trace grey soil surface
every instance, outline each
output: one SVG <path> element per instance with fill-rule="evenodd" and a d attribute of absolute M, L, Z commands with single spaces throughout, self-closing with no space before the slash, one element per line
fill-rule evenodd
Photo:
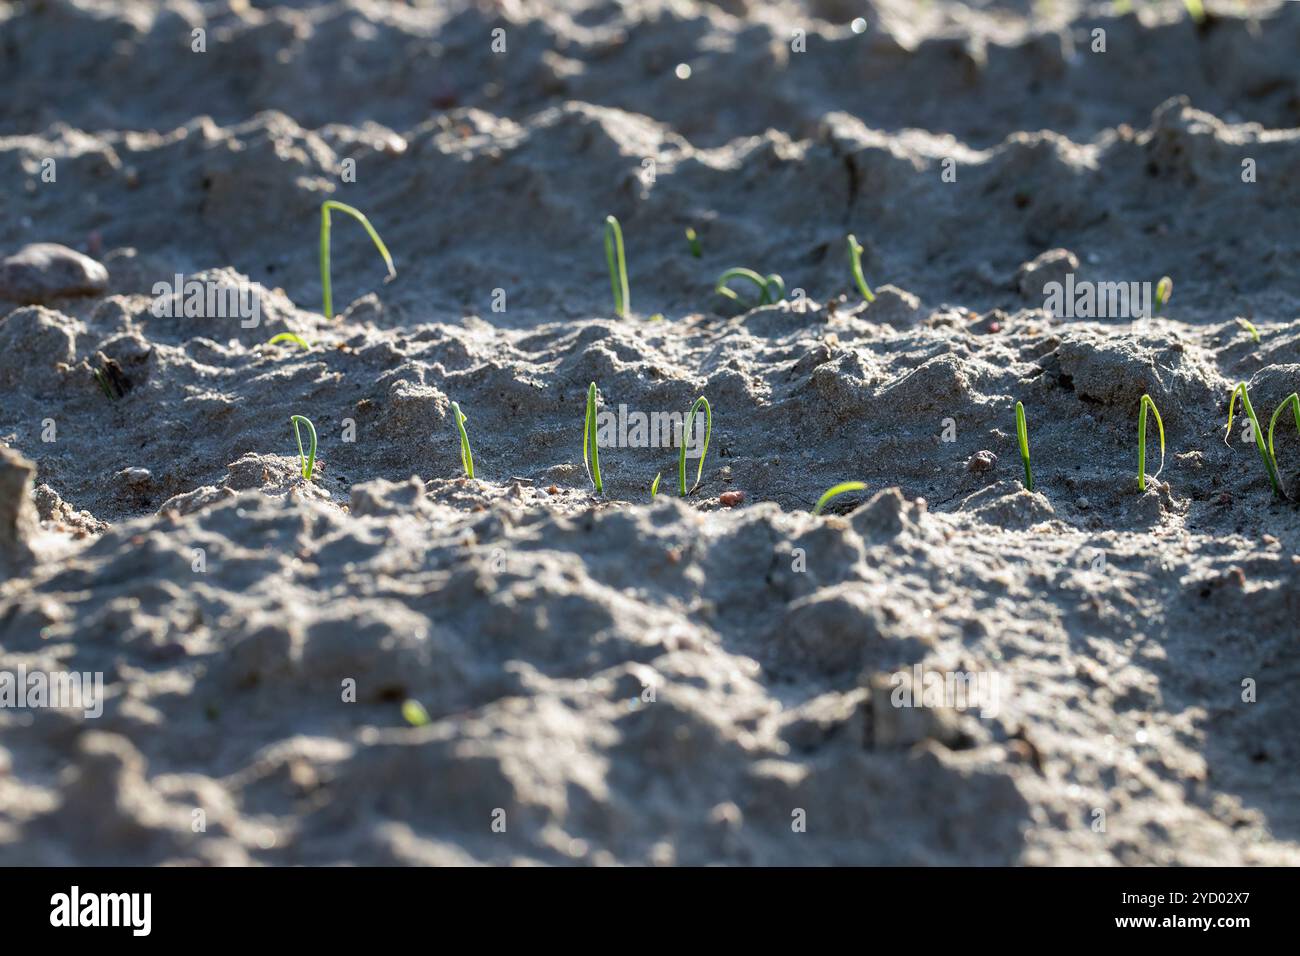
<path fill-rule="evenodd" d="M 1264 427 L 1300 377 L 1300 2 L 1213 0 L 1200 24 L 1177 2 L 946 0 L 512 0 L 443 3 L 55 2 L 0 6 L 0 425 L 0 704 L 5 673 L 102 673 L 102 715 L 68 707 L 0 706 L 0 864 L 1294 864 L 1300 861 L 1300 516 L 1300 441 L 1289 412 L 1277 419 L 1278 498 L 1249 434 L 1224 434 L 1231 387 L 1243 381 Z M 586 389 L 595 381 L 603 408 L 678 414 L 706 395 L 714 427 L 699 489 L 679 499 L 675 449 L 601 445 L 605 495 L 595 496 L 581 458 Z M 1174 282 L 1172 301 L 1155 317 L 1068 318 L 1045 310 L 1044 285 L 1069 273 L 1084 282 Z M 318 209 L 330 197 L 365 211 L 395 257 L 392 281 L 361 227 L 333 216 L 333 320 L 322 316 Z M 982 674 L 998 688 L 997 707 L 895 706 L 922 675 Z M 176 277 L 249 291 L 257 325 L 221 309 L 161 310 L 155 286 Z M 713 279 L 732 265 L 783 275 L 787 299 L 749 310 L 714 294 Z M 1137 490 L 1136 416 L 1143 393 L 1155 399 L 1169 443 L 1162 472 Z M 615 317 L 600 228 L 615 214 L 626 237 L 632 315 Z M 289 416 L 309 416 L 321 438 L 315 480 L 302 478 Z M 857 235 L 875 300 L 864 304 L 847 266 L 845 235 Z M 477 477 L 463 478 L 451 401 L 466 412 Z M 1036 484 L 1023 489 L 1015 402 L 1025 406 Z M 851 478 L 869 487 L 809 514 L 823 489 Z M 312 346 L 265 344 L 288 331 Z M 1152 424 L 1147 474 L 1160 466 Z"/>

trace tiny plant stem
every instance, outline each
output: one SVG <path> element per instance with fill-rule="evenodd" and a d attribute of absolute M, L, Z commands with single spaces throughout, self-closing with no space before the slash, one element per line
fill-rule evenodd
<path fill-rule="evenodd" d="M 466 477 L 472 480 L 475 476 L 473 456 L 464 423 L 467 419 L 461 410 L 457 402 L 452 402 L 451 407 L 460 438 L 462 464 Z"/>
<path fill-rule="evenodd" d="M 1271 418 L 1268 433 L 1268 451 L 1274 467 L 1274 474 L 1277 474 L 1276 467 L 1276 457 L 1274 445 L 1274 431 L 1278 418 L 1289 405 L 1292 409 L 1298 432 L 1300 432 L 1300 394 L 1292 393 L 1276 408 Z"/>
<path fill-rule="evenodd" d="M 1184 3 L 1189 13 L 1195 22 L 1199 23 L 1204 21 L 1206 15 L 1204 7 L 1203 0 L 1184 0 Z"/>
<path fill-rule="evenodd" d="M 308 481 L 312 480 L 317 451 L 317 434 L 313 424 L 310 420 L 302 416 L 294 415 L 291 419 L 300 456 L 301 472 L 303 478 Z M 306 426 L 309 438 L 309 452 L 304 456 L 299 424 Z"/>
<path fill-rule="evenodd" d="M 1239 326 L 1248 332 L 1256 343 L 1261 342 L 1258 330 L 1255 325 L 1248 320 L 1243 318 L 1236 318 L 1235 321 Z"/>
<path fill-rule="evenodd" d="M 326 200 L 321 207 L 320 257 L 323 297 L 323 313 L 326 319 L 333 319 L 330 263 L 331 223 L 330 214 L 333 209 L 348 214 L 360 222 L 374 243 L 385 263 L 390 279 L 397 276 L 391 255 L 380 237 L 365 215 L 353 207 L 334 200 Z"/>
<path fill-rule="evenodd" d="M 866 483 L 859 481 L 850 481 L 835 485 L 822 494 L 811 513 L 815 516 L 819 515 L 827 504 L 836 497 L 845 494 L 866 489 Z"/>
<path fill-rule="evenodd" d="M 289 332 L 283 332 L 275 336 L 267 341 L 266 345 L 271 346 L 277 345 L 287 341 L 298 345 L 303 349 L 309 351 L 311 347 L 308 342 L 296 334 Z"/>
<path fill-rule="evenodd" d="M 584 462 L 597 494 L 603 494 L 603 484 L 600 471 L 597 440 L 597 385 L 592 381 L 587 394 L 587 403 L 584 430 L 583 452 Z"/>
<path fill-rule="evenodd" d="M 1245 413 L 1252 423 L 1255 442 L 1259 453 L 1264 462 L 1275 496 L 1283 496 L 1274 460 L 1265 443 L 1264 435 L 1250 401 L 1246 383 L 1241 381 L 1234 389 L 1230 398 L 1228 425 L 1225 434 L 1225 444 L 1229 443 L 1236 399 L 1240 395 Z"/>
<path fill-rule="evenodd" d="M 706 428 L 704 440 L 700 455 L 696 482 L 689 491 L 693 492 L 699 485 L 711 435 L 711 408 L 706 398 L 702 396 L 696 400 L 686 420 L 681 438 L 681 442 L 679 454 L 679 489 L 681 497 L 686 497 L 688 493 L 686 482 L 686 451 L 693 429 L 693 424 L 698 410 L 702 404 L 706 413 Z"/>
<path fill-rule="evenodd" d="M 106 397 L 109 401 L 113 401 L 115 397 L 111 389 L 103 372 L 99 369 L 94 369 L 93 373 L 96 380 Z"/>
<path fill-rule="evenodd" d="M 1027 436 L 1027 431 L 1023 406 L 1018 400 L 1015 407 L 1017 437 L 1024 468 L 1025 476 L 1024 482 L 1026 490 L 1033 492 L 1033 480 L 1030 461 L 1030 455 Z"/>
<path fill-rule="evenodd" d="M 408 699 L 402 705 L 401 712 L 404 719 L 413 727 L 424 726 L 432 722 L 424 706 L 414 699 Z"/>
<path fill-rule="evenodd" d="M 692 228 L 688 227 L 685 231 L 692 257 L 699 258 L 702 256 L 702 249 L 696 231 Z"/>
<path fill-rule="evenodd" d="M 662 475 L 662 472 L 656 474 L 656 476 L 652 483 L 650 490 L 652 500 L 656 497 Z"/>
<path fill-rule="evenodd" d="M 747 305 L 736 292 L 726 285 L 732 278 L 743 278 L 756 286 L 760 293 L 757 305 L 761 306 L 778 301 L 784 293 L 784 281 L 779 275 L 773 274 L 765 277 L 753 270 L 741 267 L 736 267 L 724 271 L 718 278 L 715 284 L 715 292 L 743 305 Z M 774 287 L 778 295 L 773 297 Z"/>
<path fill-rule="evenodd" d="M 1146 484 L 1145 466 L 1146 460 L 1146 426 L 1148 409 L 1154 414 L 1158 428 L 1161 456 L 1161 466 L 1154 477 L 1158 477 L 1163 468 L 1165 452 L 1165 440 L 1162 421 L 1155 403 L 1148 395 L 1144 394 L 1141 399 L 1138 423 L 1138 483 L 1140 491 L 1146 492 Z"/>
<path fill-rule="evenodd" d="M 859 244 L 854 235 L 850 234 L 847 239 L 849 258 L 852 274 L 856 284 L 864 300 L 869 303 L 873 301 L 875 297 L 866 281 L 862 270 L 860 258 L 864 248 Z"/>
<path fill-rule="evenodd" d="M 1171 298 L 1173 285 L 1172 280 L 1169 276 L 1163 276 L 1157 284 L 1155 295 L 1155 311 L 1158 315 Z"/>
<path fill-rule="evenodd" d="M 625 318 L 630 308 L 630 294 L 626 266 L 623 237 L 620 224 L 613 215 L 608 215 L 605 220 L 604 245 L 610 275 L 615 307 L 615 314 L 620 318 Z"/>

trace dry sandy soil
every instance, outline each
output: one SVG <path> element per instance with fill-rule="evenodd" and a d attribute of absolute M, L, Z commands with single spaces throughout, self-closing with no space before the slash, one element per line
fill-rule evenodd
<path fill-rule="evenodd" d="M 1198 25 L 1179 2 L 979 0 L 510 0 L 446 3 L 51 0 L 0 7 L 0 257 L 0 375 L 0 673 L 103 673 L 102 715 L 72 708 L 0 706 L 0 863 L 1290 864 L 1300 862 L 1300 745 L 1291 711 L 1300 691 L 1300 519 L 1236 424 L 1225 442 L 1228 393 L 1243 380 L 1263 422 L 1300 383 L 1300 2 L 1214 0 Z M 602 447 L 605 496 L 594 495 L 581 459 L 585 391 L 596 381 L 604 408 L 680 413 L 705 394 L 715 422 L 700 488 L 680 500 L 673 448 Z M 1064 317 L 1045 310 L 1044 284 L 1069 272 L 1082 282 L 1174 280 L 1173 300 L 1156 317 Z M 251 290 L 258 326 L 219 310 L 160 316 L 155 286 L 176 276 Z M 330 197 L 364 209 L 395 256 L 393 281 L 356 222 L 334 217 L 334 320 L 320 314 L 319 206 Z M 996 706 L 895 706 L 913 683 L 960 672 L 997 687 Z M 790 300 L 747 311 L 713 292 L 714 278 L 731 265 L 782 274 Z M 1136 415 L 1144 392 L 1162 412 L 1169 452 L 1161 475 L 1137 490 Z M 612 212 L 626 232 L 632 315 L 614 317 L 600 224 Z M 1287 412 L 1275 442 L 1283 486 L 1300 499 L 1300 442 Z M 310 416 L 321 436 L 316 480 L 303 480 L 288 418 Z M 875 301 L 863 303 L 844 254 L 846 233 L 858 235 Z M 1024 490 L 1013 412 L 1024 402 L 1037 484 Z M 464 479 L 450 402 L 466 410 L 478 477 Z M 851 478 L 870 487 L 810 514 L 822 489 Z M 288 330 L 313 347 L 265 345 Z M 55 242 L 90 258 L 27 249 Z"/>

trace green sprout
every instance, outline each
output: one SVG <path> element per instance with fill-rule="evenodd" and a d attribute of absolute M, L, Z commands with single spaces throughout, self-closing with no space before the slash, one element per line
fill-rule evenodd
<path fill-rule="evenodd" d="M 402 716 L 411 726 L 416 727 L 427 725 L 432 721 L 423 705 L 414 699 L 408 699 L 402 704 L 401 711 Z"/>
<path fill-rule="evenodd" d="M 856 284 L 864 300 L 869 303 L 873 301 L 875 297 L 866 281 L 862 270 L 860 258 L 864 250 L 853 234 L 849 234 L 847 240 L 849 258 L 852 274 Z"/>
<path fill-rule="evenodd" d="M 313 424 L 309 419 L 299 415 L 293 415 L 291 419 L 300 456 L 301 470 L 302 477 L 308 481 L 312 481 L 317 450 L 317 434 Z M 300 423 L 306 426 L 310 441 L 310 450 L 308 454 L 304 455 L 299 427 Z"/>
<path fill-rule="evenodd" d="M 1246 319 L 1238 317 L 1234 320 L 1238 325 L 1248 332 L 1256 343 L 1261 342 L 1258 330 L 1255 325 Z"/>
<path fill-rule="evenodd" d="M 1195 22 L 1200 23 L 1204 21 L 1206 16 L 1203 0 L 1184 0 L 1184 5 Z M 1115 12 L 1122 15 L 1133 11 L 1132 0 L 1115 0 Z"/>
<path fill-rule="evenodd" d="M 691 255 L 696 258 L 700 258 L 702 254 L 702 249 L 695 228 L 688 227 L 685 231 L 685 235 L 688 241 L 690 247 Z"/>
<path fill-rule="evenodd" d="M 371 238 L 385 262 L 390 279 L 396 276 L 395 268 L 390 254 L 382 240 L 365 215 L 352 206 L 333 200 L 326 200 L 321 207 L 320 260 L 323 294 L 323 313 L 326 319 L 333 319 L 330 263 L 331 211 L 336 210 L 347 214 L 359 221 Z"/>
<path fill-rule="evenodd" d="M 1250 401 L 1246 383 L 1242 382 L 1237 385 L 1231 394 L 1227 429 L 1225 433 L 1225 444 L 1228 444 L 1230 436 L 1236 398 L 1240 394 L 1245 412 L 1253 426 L 1255 442 L 1259 453 L 1264 462 L 1274 493 L 1280 497 L 1282 493 L 1274 459 L 1265 445 L 1263 433 Z M 1285 407 L 1285 401 L 1281 407 Z"/>
<path fill-rule="evenodd" d="M 662 472 L 656 474 L 656 476 L 650 488 L 650 492 L 652 500 L 656 497 L 662 475 Z"/>
<path fill-rule="evenodd" d="M 732 278 L 742 278 L 754 284 L 760 292 L 760 297 L 756 305 L 759 306 L 776 303 L 784 297 L 785 288 L 783 278 L 778 274 L 763 276 L 753 270 L 740 267 L 725 270 L 718 278 L 715 285 L 716 292 L 736 302 L 746 305 L 739 295 L 726 285 Z"/>
<path fill-rule="evenodd" d="M 705 397 L 701 396 L 695 402 L 685 423 L 681 438 L 679 461 L 679 489 L 681 497 L 686 497 L 688 493 L 686 483 L 686 450 L 697 412 L 702 404 L 706 413 L 706 430 L 703 445 L 700 454 L 696 482 L 689 491 L 693 492 L 699 486 L 711 435 L 711 409 L 709 403 Z"/>
<path fill-rule="evenodd" d="M 826 491 L 819 499 L 811 513 L 814 517 L 819 515 L 827 504 L 833 499 L 841 495 L 866 489 L 866 483 L 859 481 L 850 481 L 835 485 Z"/>
<path fill-rule="evenodd" d="M 466 477 L 472 479 L 474 478 L 474 463 L 471 449 L 464 424 L 467 418 L 462 412 L 457 402 L 452 401 L 451 405 L 454 420 L 458 429 L 461 447 L 461 458 Z"/>
<path fill-rule="evenodd" d="M 299 336 L 290 332 L 283 332 L 273 337 L 265 343 L 268 346 L 272 346 L 287 342 L 297 343 L 302 349 L 310 351 L 311 347 L 309 343 Z"/>
<path fill-rule="evenodd" d="M 608 215 L 605 220 L 604 245 L 611 281 L 615 306 L 615 314 L 620 318 L 626 318 L 630 306 L 630 294 L 626 266 L 623 238 L 620 224 L 614 216 Z"/>
<path fill-rule="evenodd" d="M 109 401 L 113 401 L 116 397 L 108 382 L 107 375 L 100 369 L 94 369 L 93 372 L 95 378 L 101 389 Z"/>
<path fill-rule="evenodd" d="M 584 464 L 597 494 L 603 494 L 603 484 L 600 471 L 598 456 L 596 413 L 597 397 L 596 383 L 592 382 L 587 393 L 587 400 L 583 449 Z"/>
<path fill-rule="evenodd" d="M 1172 280 L 1169 276 L 1163 276 L 1157 284 L 1155 294 L 1155 313 L 1158 315 L 1171 298 L 1173 285 Z"/>
<path fill-rule="evenodd" d="M 1146 488 L 1145 464 L 1146 458 L 1146 426 L 1148 409 L 1153 413 L 1158 427 L 1161 456 L 1161 467 L 1153 477 L 1157 478 L 1163 469 L 1165 452 L 1165 439 L 1161 417 L 1154 402 L 1149 395 L 1145 394 L 1141 397 L 1138 424 L 1138 483 L 1140 491 L 1145 492 Z"/>
<path fill-rule="evenodd" d="M 1270 421 L 1268 437 L 1268 450 L 1274 466 L 1274 471 L 1276 475 L 1276 456 L 1274 448 L 1274 428 L 1279 417 L 1289 404 L 1292 409 L 1298 431 L 1300 431 L 1300 394 L 1292 393 L 1277 407 Z"/>
<path fill-rule="evenodd" d="M 1033 492 L 1033 479 L 1031 470 L 1029 450 L 1024 412 L 1022 403 L 1018 400 L 1015 407 L 1016 415 L 1016 425 L 1018 442 L 1025 473 L 1025 487 L 1027 491 Z"/>

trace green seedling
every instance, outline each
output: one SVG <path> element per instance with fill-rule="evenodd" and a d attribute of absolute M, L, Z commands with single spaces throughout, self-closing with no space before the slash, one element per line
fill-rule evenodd
<path fill-rule="evenodd" d="M 1033 479 L 1032 475 L 1025 417 L 1022 403 L 1018 400 L 1015 407 L 1016 415 L 1016 426 L 1018 443 L 1023 463 L 1025 475 L 1024 481 L 1026 490 L 1033 492 Z"/>
<path fill-rule="evenodd" d="M 95 360 L 98 364 L 92 368 L 92 372 L 103 393 L 110 402 L 123 398 L 132 387 L 132 383 L 115 360 L 105 357 L 102 352 L 96 354 Z"/>
<path fill-rule="evenodd" d="M 283 332 L 273 337 L 265 343 L 268 346 L 274 346 L 282 343 L 289 342 L 299 345 L 302 349 L 310 351 L 311 347 L 309 343 L 299 336 L 290 332 Z"/>
<path fill-rule="evenodd" d="M 1153 477 L 1157 478 L 1163 469 L 1165 452 L 1165 440 L 1162 421 L 1155 403 L 1148 395 L 1144 394 L 1141 399 L 1138 422 L 1138 483 L 1140 491 L 1146 492 L 1146 484 L 1145 466 L 1146 460 L 1146 425 L 1148 408 L 1154 415 L 1158 427 L 1161 457 L 1161 467 Z"/>
<path fill-rule="evenodd" d="M 312 480 L 317 451 L 317 434 L 313 424 L 310 420 L 302 416 L 294 415 L 291 419 L 300 456 L 301 470 L 302 477 L 308 481 Z M 300 423 L 306 427 L 310 441 L 308 454 L 304 455 L 299 427 Z"/>
<path fill-rule="evenodd" d="M 413 727 L 421 727 L 429 724 L 431 720 L 424 706 L 414 699 L 408 699 L 402 705 L 401 712 L 404 719 Z"/>
<path fill-rule="evenodd" d="M 626 266 L 623 238 L 620 224 L 614 216 L 608 215 L 605 220 L 604 245 L 611 281 L 615 306 L 615 314 L 620 318 L 625 318 L 630 308 L 630 294 Z"/>
<path fill-rule="evenodd" d="M 783 278 L 778 274 L 763 276 L 751 269 L 736 267 L 727 270 L 720 275 L 715 284 L 715 292 L 745 306 L 750 307 L 735 291 L 726 286 L 731 279 L 742 278 L 754 284 L 761 294 L 755 306 L 777 303 L 784 297 L 785 288 Z"/>
<path fill-rule="evenodd" d="M 1155 313 L 1159 314 L 1171 298 L 1173 285 L 1172 280 L 1169 276 L 1164 276 L 1158 281 L 1155 292 Z"/>
<path fill-rule="evenodd" d="M 1292 393 L 1279 405 L 1273 414 L 1270 423 L 1268 437 L 1268 451 L 1274 465 L 1274 471 L 1276 475 L 1276 456 L 1274 446 L 1274 428 L 1279 417 L 1289 405 L 1292 409 L 1298 431 L 1300 433 L 1300 394 Z"/>
<path fill-rule="evenodd" d="M 1260 343 L 1260 336 L 1258 330 L 1255 325 L 1248 320 L 1243 318 L 1236 318 L 1235 321 L 1239 326 L 1248 332 L 1256 343 Z"/>
<path fill-rule="evenodd" d="M 847 242 L 851 271 L 855 282 L 864 300 L 869 303 L 873 301 L 875 297 L 866 281 L 862 270 L 860 258 L 864 250 L 853 234 L 849 234 L 847 238 Z"/>
<path fill-rule="evenodd" d="M 819 515 L 827 504 L 833 499 L 841 495 L 866 489 L 866 483 L 859 481 L 850 481 L 835 485 L 826 491 L 820 498 L 811 512 L 813 516 Z"/>
<path fill-rule="evenodd" d="M 702 404 L 706 413 L 706 428 L 704 441 L 700 454 L 696 481 L 690 490 L 691 494 L 699 486 L 711 435 L 711 408 L 706 398 L 701 396 L 695 402 L 685 422 L 681 438 L 679 457 L 679 489 L 681 497 L 686 497 L 688 493 L 686 483 L 686 451 L 689 438 L 693 430 L 693 423 Z"/>
<path fill-rule="evenodd" d="M 331 211 L 336 210 L 354 217 L 364 228 L 376 246 L 386 265 L 389 279 L 394 278 L 396 273 L 391 255 L 380 237 L 365 215 L 353 207 L 334 200 L 326 200 L 321 207 L 320 261 L 323 295 L 323 313 L 326 319 L 333 319 L 330 263 Z"/>
<path fill-rule="evenodd" d="M 696 231 L 692 228 L 688 227 L 685 231 L 692 257 L 699 258 L 702 256 L 702 249 Z"/>
<path fill-rule="evenodd" d="M 1225 444 L 1229 444 L 1236 398 L 1240 394 L 1244 410 L 1252 424 L 1255 442 L 1259 453 L 1264 462 L 1275 495 L 1282 497 L 1282 492 L 1274 459 L 1265 443 L 1263 433 L 1250 401 L 1246 383 L 1242 382 L 1237 385 L 1231 394 L 1227 429 L 1225 433 Z"/>
<path fill-rule="evenodd" d="M 467 418 L 462 412 L 457 402 L 452 402 L 451 407 L 460 438 L 462 464 L 467 478 L 471 479 L 475 478 L 474 469 L 474 463 L 471 449 L 464 424 Z"/>
<path fill-rule="evenodd" d="M 108 400 L 112 402 L 116 398 L 109 384 L 107 377 L 101 369 L 94 369 L 93 372 L 95 379 Z"/>
<path fill-rule="evenodd" d="M 662 472 L 656 474 L 656 476 L 650 488 L 650 492 L 652 500 L 656 497 L 662 475 Z"/>
<path fill-rule="evenodd" d="M 601 476 L 598 456 L 597 435 L 597 387 L 592 381 L 587 394 L 587 403 L 584 430 L 583 455 L 588 474 L 597 494 L 603 494 L 603 484 Z"/>
<path fill-rule="evenodd" d="M 1203 0 L 1184 0 L 1184 4 L 1190 15 L 1195 22 L 1200 23 L 1204 21 L 1206 16 Z M 1133 11 L 1133 0 L 1115 0 L 1115 11 L 1119 14 L 1126 14 Z"/>

